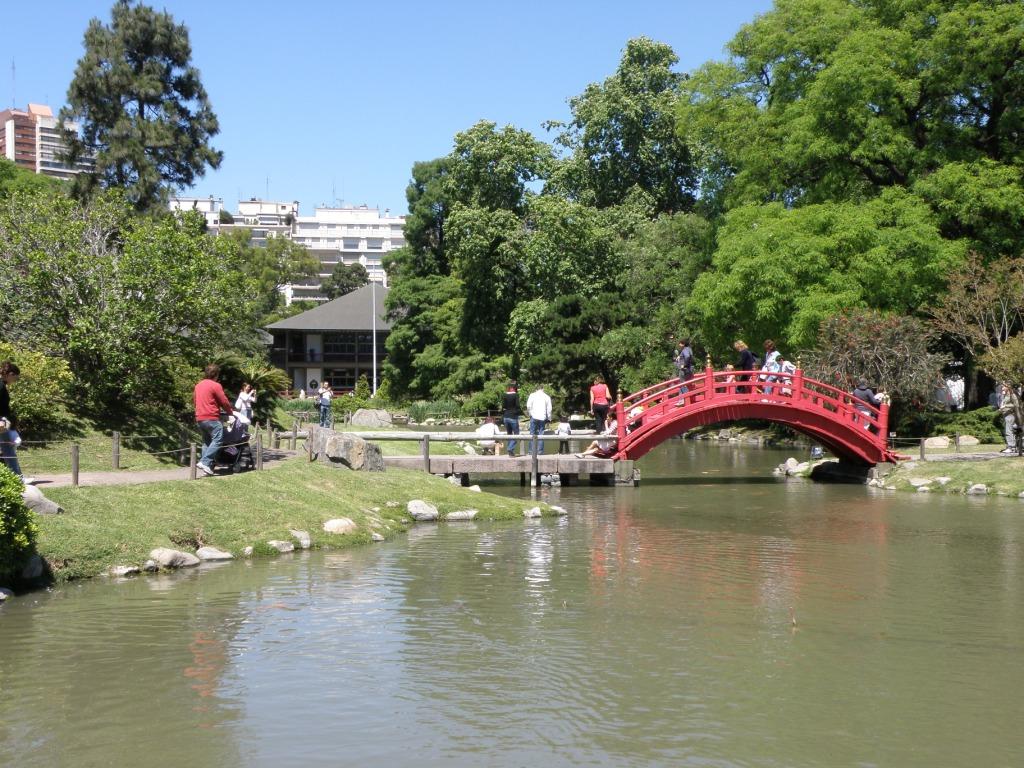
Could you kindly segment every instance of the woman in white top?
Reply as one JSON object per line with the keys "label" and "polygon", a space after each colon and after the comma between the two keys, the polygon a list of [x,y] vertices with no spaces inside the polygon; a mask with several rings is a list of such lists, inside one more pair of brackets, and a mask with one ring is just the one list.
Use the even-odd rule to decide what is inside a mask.
{"label": "woman in white top", "polygon": [[253,419],[253,409],[256,399],[256,392],[250,383],[244,383],[234,405],[234,410],[240,412],[245,416],[250,424]]}

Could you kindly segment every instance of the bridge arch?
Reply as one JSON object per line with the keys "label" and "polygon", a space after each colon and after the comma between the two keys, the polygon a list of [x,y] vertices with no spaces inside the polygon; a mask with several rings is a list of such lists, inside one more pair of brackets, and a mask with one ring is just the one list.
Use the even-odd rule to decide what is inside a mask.
{"label": "bridge arch", "polygon": [[873,407],[830,385],[804,377],[801,369],[792,374],[770,374],[707,370],[686,382],[685,393],[677,379],[669,380],[629,396],[616,404],[618,431],[616,459],[638,459],[664,441],[690,429],[708,424],[746,419],[759,419],[784,424],[816,441],[843,460],[860,465],[872,465],[897,459],[887,445],[888,406]]}

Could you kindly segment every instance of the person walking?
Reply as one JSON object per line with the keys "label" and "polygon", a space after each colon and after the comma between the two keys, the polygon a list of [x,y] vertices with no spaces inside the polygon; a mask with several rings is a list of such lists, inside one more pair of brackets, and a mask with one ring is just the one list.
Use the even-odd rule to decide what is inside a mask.
{"label": "person walking", "polygon": [[[755,370],[758,366],[758,362],[756,357],[749,349],[746,343],[741,340],[735,340],[733,347],[739,354],[739,358],[735,367],[739,371],[750,371]],[[747,393],[750,389],[745,386],[739,386],[735,389],[737,393]],[[750,377],[746,375],[741,375],[737,374],[736,381],[748,381]]]}
{"label": "person walking", "polygon": [[[764,343],[764,347],[765,355],[761,370],[768,373],[760,377],[760,381],[766,381],[770,383],[777,381],[777,376],[770,374],[777,374],[781,369],[781,354],[777,349],[774,341],[768,338]],[[774,389],[770,386],[763,386],[763,393],[767,395],[771,394]]]}
{"label": "person walking", "polygon": [[[509,382],[507,389],[503,396],[502,404],[503,424],[508,435],[520,435],[519,420],[521,411],[517,385],[515,380]],[[507,455],[515,456],[517,440],[509,440],[507,446]]]}
{"label": "person walking", "polygon": [[590,412],[595,417],[596,431],[603,432],[610,404],[611,394],[609,389],[603,378],[599,375],[594,378],[593,384],[590,388]]}
{"label": "person walking", "polygon": [[12,362],[6,361],[0,363],[0,458],[7,467],[27,486],[35,483],[35,478],[24,476],[17,457],[17,448],[21,443],[21,438],[17,428],[17,419],[11,408],[8,386],[16,382],[20,377],[20,368]]}
{"label": "person walking", "polygon": [[[694,368],[694,358],[689,338],[683,338],[678,343],[678,347],[673,356],[673,364],[676,369],[680,384],[680,395],[685,394],[688,390],[686,383],[689,379],[693,378]],[[677,404],[682,406],[682,401]]]}
{"label": "person walking", "polygon": [[866,379],[862,378],[858,380],[857,385],[852,394],[854,401],[853,405],[856,410],[863,414],[864,427],[867,431],[872,429],[872,419],[873,415],[870,409],[859,403],[866,403],[877,408],[883,404],[884,393],[880,392],[876,393],[869,387]]}
{"label": "person walking", "polygon": [[542,384],[538,384],[536,389],[528,397],[526,406],[530,419],[530,433],[533,438],[530,444],[529,453],[533,453],[536,436],[543,434],[547,423],[551,416],[552,410],[552,400],[545,392]]}
{"label": "person walking", "polygon": [[204,475],[212,475],[216,457],[223,443],[223,426],[221,422],[221,412],[230,413],[232,408],[219,381],[220,369],[217,364],[208,364],[204,370],[204,379],[197,383],[194,389],[194,401],[196,421],[202,435],[204,448],[197,467]]}
{"label": "person walking", "polygon": [[1004,420],[1004,436],[1007,446],[1000,452],[1006,454],[1018,454],[1018,442],[1019,436],[1013,392],[1011,388],[1005,384],[1000,386],[999,395],[999,410]]}

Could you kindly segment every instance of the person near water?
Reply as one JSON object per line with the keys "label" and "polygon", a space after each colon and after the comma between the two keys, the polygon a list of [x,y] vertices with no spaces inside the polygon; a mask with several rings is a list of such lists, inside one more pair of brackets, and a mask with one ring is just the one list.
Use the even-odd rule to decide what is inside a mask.
{"label": "person near water", "polygon": [[[735,340],[733,347],[739,354],[739,358],[735,367],[739,371],[751,371],[757,369],[757,358],[749,349],[746,343],[741,340]],[[744,386],[736,387],[736,393],[747,393],[750,389]],[[736,377],[736,381],[748,381],[750,377],[747,375],[738,375]]]}
{"label": "person near water", "polygon": [[599,375],[593,379],[593,384],[590,388],[590,411],[595,417],[595,427],[598,432],[603,431],[610,404],[611,396],[610,390],[602,377]]}
{"label": "person near water", "polygon": [[26,485],[35,484],[35,478],[25,476],[22,471],[17,456],[17,449],[22,441],[17,429],[18,425],[16,417],[11,407],[8,387],[20,378],[20,368],[14,363],[10,361],[3,361],[0,365],[0,458],[7,467]]}
{"label": "person near water", "polygon": [[773,388],[769,385],[777,380],[777,376],[771,374],[777,374],[781,369],[780,361],[781,355],[776,346],[775,342],[768,338],[764,343],[765,358],[760,370],[766,373],[760,377],[761,381],[765,381],[770,384],[763,387],[763,394],[771,395]]}
{"label": "person near water", "polygon": [[853,403],[855,409],[864,415],[864,427],[867,431],[872,429],[872,420],[873,416],[872,411],[863,404],[864,403],[878,408],[884,403],[885,393],[881,392],[876,393],[870,388],[866,379],[860,378],[857,382],[856,388],[852,391]]}
{"label": "person near water", "polygon": [[1006,385],[1002,385],[999,390],[998,399],[998,408],[1004,419],[1004,436],[1007,446],[1000,452],[1006,454],[1016,454],[1018,450],[1018,443],[1019,437],[1015,406],[1012,389]]}
{"label": "person near water", "polygon": [[329,382],[325,381],[321,385],[317,397],[317,403],[319,411],[319,426],[329,428],[333,426],[333,414],[332,410],[333,390]]}
{"label": "person near water", "polygon": [[673,364],[676,369],[680,385],[680,395],[685,394],[688,390],[686,383],[689,379],[693,378],[694,368],[694,358],[689,338],[683,338],[678,343],[678,347],[675,351],[673,357]]}
{"label": "person near water", "polygon": [[[520,435],[519,419],[521,412],[517,383],[513,379],[509,383],[502,400],[502,422],[508,435]],[[507,453],[510,457],[515,455],[518,440],[509,440],[507,446]]]}
{"label": "person near water", "polygon": [[569,439],[571,435],[571,426],[569,416],[565,414],[561,414],[555,430],[555,434],[563,438],[559,442],[558,452],[561,454],[569,452]]}
{"label": "person near water", "polygon": [[609,457],[614,453],[617,440],[613,439],[617,434],[618,424],[614,415],[608,422],[600,437],[593,441],[583,452],[574,455],[578,458],[583,458],[591,456],[597,456],[603,458]]}
{"label": "person near water", "polygon": [[232,413],[231,404],[227,398],[219,381],[220,369],[217,364],[208,364],[204,370],[204,379],[197,383],[194,390],[195,419],[202,435],[204,448],[197,467],[204,475],[214,475],[213,469],[216,457],[223,443],[223,425],[221,421],[221,412]]}
{"label": "person near water", "polygon": [[[550,420],[552,412],[552,403],[551,399],[544,390],[543,384],[538,384],[534,392],[528,397],[526,406],[530,419],[530,435],[535,437],[544,433],[547,422]],[[536,440],[532,439],[528,450],[532,454],[535,447]]]}
{"label": "person near water", "polygon": [[488,455],[500,455],[500,443],[492,439],[496,435],[500,434],[500,430],[491,416],[487,416],[484,421],[475,431],[476,435],[482,438],[477,442],[483,454]]}

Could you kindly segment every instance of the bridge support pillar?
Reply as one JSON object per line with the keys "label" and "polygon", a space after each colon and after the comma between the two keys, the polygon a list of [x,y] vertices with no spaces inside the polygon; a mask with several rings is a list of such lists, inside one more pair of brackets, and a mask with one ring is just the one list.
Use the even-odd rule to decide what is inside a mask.
{"label": "bridge support pillar", "polygon": [[622,460],[614,462],[614,484],[618,486],[622,485],[627,486],[638,486],[640,479],[640,470],[636,469],[632,460]]}
{"label": "bridge support pillar", "polygon": [[470,482],[470,477],[468,472],[463,472],[460,476],[461,487],[469,487],[471,483]]}
{"label": "bridge support pillar", "polygon": [[559,473],[559,479],[562,486],[575,486],[579,484],[579,477],[578,473]]}

